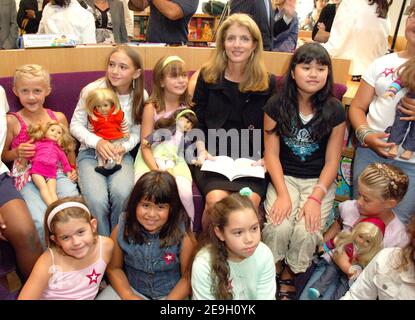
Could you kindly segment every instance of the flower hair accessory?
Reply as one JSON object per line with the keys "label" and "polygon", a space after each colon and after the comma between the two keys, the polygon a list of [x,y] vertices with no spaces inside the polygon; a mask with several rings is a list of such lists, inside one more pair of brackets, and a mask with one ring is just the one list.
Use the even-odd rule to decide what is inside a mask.
{"label": "flower hair accessory", "polygon": [[240,189],[239,193],[241,196],[245,196],[249,197],[252,196],[253,191],[248,187],[243,187],[245,188]]}

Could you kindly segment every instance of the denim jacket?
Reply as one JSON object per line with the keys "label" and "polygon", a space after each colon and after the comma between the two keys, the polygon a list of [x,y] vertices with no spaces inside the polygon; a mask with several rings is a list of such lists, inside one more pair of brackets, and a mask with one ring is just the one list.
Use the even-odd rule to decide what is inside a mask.
{"label": "denim jacket", "polygon": [[159,233],[151,234],[146,232],[146,236],[149,241],[145,244],[139,244],[130,239],[126,242],[123,237],[125,226],[125,213],[121,213],[119,221],[118,242],[124,254],[124,269],[130,285],[138,292],[151,299],[159,299],[167,296],[181,278],[180,261],[181,242],[176,245],[168,247],[160,248]]}

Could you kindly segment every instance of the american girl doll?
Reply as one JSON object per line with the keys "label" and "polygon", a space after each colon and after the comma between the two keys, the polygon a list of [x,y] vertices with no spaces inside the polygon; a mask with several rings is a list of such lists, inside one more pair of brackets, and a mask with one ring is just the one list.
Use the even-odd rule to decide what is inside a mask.
{"label": "american girl doll", "polygon": [[380,251],[370,262],[342,299],[343,300],[415,300],[415,292],[414,288],[415,282],[415,215],[413,215],[410,220],[407,226],[407,232],[409,239],[408,244],[403,248],[386,248]]}
{"label": "american girl doll", "polygon": [[[123,138],[127,139],[130,137],[128,124],[123,111],[122,111],[119,100],[116,94],[112,89],[106,88],[97,88],[89,93],[85,105],[88,115],[88,130],[92,132],[96,135],[114,144],[120,144],[123,142]],[[97,151],[96,153],[98,164],[95,171],[105,176],[108,176],[121,169],[121,165],[123,154],[121,153],[116,154],[116,158],[105,161]],[[112,167],[107,165],[113,163]]]}
{"label": "american girl doll", "polygon": [[[409,240],[405,231],[405,226],[400,220],[394,212],[394,210],[407,192],[409,180],[408,176],[398,168],[389,164],[373,163],[366,167],[361,173],[357,182],[357,186],[359,189],[359,196],[357,200],[351,200],[345,201],[339,204],[339,216],[333,223],[324,235],[323,243],[333,238],[341,231],[351,232],[352,228],[361,220],[367,218],[379,218],[386,224],[383,240],[383,247],[404,247]],[[316,266],[299,299],[304,300],[311,299],[308,295],[308,288],[324,273],[326,268],[330,263],[330,256],[325,255],[315,261]],[[334,281],[319,299],[324,300],[332,299],[338,283]]]}
{"label": "american girl doll", "polygon": [[[105,77],[96,80],[82,89],[79,100],[71,121],[70,128],[72,135],[81,143],[77,159],[77,166],[79,173],[79,185],[86,202],[98,221],[98,234],[108,235],[118,222],[118,218],[124,208],[124,204],[134,185],[133,159],[129,152],[138,144],[140,137],[140,130],[138,113],[147,97],[147,93],[143,90],[144,84],[142,73],[143,66],[141,57],[135,48],[127,46],[116,46],[108,56]],[[100,137],[88,130],[88,116],[85,106],[86,98],[90,92],[98,88],[110,88],[116,92],[129,127],[130,138],[119,145],[115,145],[110,141]],[[97,164],[96,151],[104,160],[115,159],[116,155],[123,154],[121,169],[107,177],[95,171]]]}
{"label": "american girl doll", "polygon": [[333,239],[327,242],[323,245],[324,251],[332,255],[332,263],[328,265],[324,273],[311,286],[308,290],[309,297],[312,299],[318,299],[334,282],[338,283],[332,299],[337,300],[345,294],[349,288],[349,282],[354,281],[363,269],[370,261],[383,247],[383,237],[385,230],[385,224],[380,218],[365,218],[356,224],[351,231],[342,231]]}
{"label": "american girl doll", "polygon": [[[168,56],[160,59],[153,68],[153,89],[152,94],[141,111],[141,140],[145,141],[155,130],[154,126],[156,122],[163,118],[169,118],[178,110],[191,106],[187,88],[188,84],[188,78],[185,63],[179,56]],[[192,176],[183,155],[178,155],[174,169],[170,170],[175,178],[179,189],[180,198],[190,218],[193,220],[194,216],[194,209],[192,187]],[[155,161],[154,152],[150,145],[145,143],[141,145],[134,164],[135,182],[141,177],[141,175],[151,170],[159,170],[161,169]]]}
{"label": "american girl doll", "polygon": [[180,201],[177,187],[174,177],[167,172],[159,171],[152,171],[143,175],[137,182],[128,201],[126,211],[120,217],[119,223],[110,236],[115,241],[115,249],[113,257],[108,267],[107,274],[110,284],[97,298],[102,300],[113,299],[164,299],[171,300],[186,299],[190,294],[190,271],[195,242],[189,227],[189,220]]}
{"label": "american girl doll", "polygon": [[[45,212],[47,207],[41,196],[39,189],[31,180],[30,169],[30,159],[34,156],[35,148],[27,132],[27,128],[30,124],[34,126],[40,124],[44,125],[53,120],[57,121],[65,126],[69,125],[63,113],[54,111],[44,106],[46,97],[51,93],[51,86],[49,73],[42,66],[34,64],[25,64],[17,67],[14,75],[13,88],[13,92],[18,98],[22,107],[19,111],[7,113],[7,135],[2,154],[2,160],[6,162],[13,162],[12,174],[15,180],[15,185],[24,199],[28,207],[34,222],[41,241],[44,242],[43,223]],[[79,194],[76,183],[77,176],[75,171],[68,177],[59,167],[56,179],[56,188],[59,198],[70,196],[78,196]],[[73,151],[68,154],[68,158],[72,166],[75,166],[75,152]]]}
{"label": "american girl doll", "polygon": [[[157,121],[154,126],[155,131],[142,142],[145,144],[153,147],[153,156],[160,170],[166,170],[174,175],[174,170],[171,170],[176,167],[177,162],[180,156],[183,158],[184,147],[187,143],[185,135],[193,128],[197,125],[197,118],[194,112],[190,109],[180,109],[175,112],[168,118],[162,118]],[[160,129],[166,129],[164,130],[158,130]]]}
{"label": "american girl doll", "polygon": [[[388,152],[390,156],[397,157],[399,146],[402,142],[402,146],[405,151],[400,156],[400,158],[407,160],[411,159],[414,151],[415,151],[415,126],[413,121],[402,120],[400,119],[406,115],[399,110],[402,104],[400,101],[396,108],[395,119],[391,129],[389,139],[388,137],[388,142],[392,142],[396,144],[390,148]],[[399,67],[396,71],[398,78],[388,89],[384,96],[385,97],[394,97],[398,92],[404,88],[408,89],[406,96],[411,99],[415,99],[415,56]]]}
{"label": "american girl doll", "polygon": [[27,130],[30,137],[34,142],[35,148],[35,152],[34,156],[31,160],[31,166],[30,173],[33,181],[40,191],[42,198],[47,205],[49,205],[58,199],[56,191],[56,178],[59,162],[62,166],[63,172],[70,176],[70,174],[76,174],[76,170],[71,167],[67,158],[66,153],[74,150],[74,140],[65,126],[55,121],[51,121],[44,125],[29,126]]}
{"label": "american girl doll", "polygon": [[278,297],[282,299],[296,297],[293,284],[295,274],[303,272],[309,267],[316,247],[321,241],[323,228],[333,205],[336,186],[334,182],[337,173],[345,127],[345,114],[342,105],[333,95],[333,78],[331,60],[326,50],[319,43],[307,43],[296,50],[291,60],[290,66],[282,90],[269,100],[265,108],[264,127],[265,163],[272,180],[268,187],[265,204],[266,216],[267,220],[263,232],[263,241],[271,248],[279,277]]}
{"label": "american girl doll", "polygon": [[247,193],[241,190],[239,194],[235,193],[221,200],[215,204],[211,212],[211,223],[204,239],[200,243],[200,249],[194,260],[192,268],[192,286],[193,300],[225,300],[235,299],[254,300],[258,299],[271,300],[275,299],[276,288],[274,259],[270,250],[264,243],[260,242],[261,234],[257,210],[250,199],[252,192]]}
{"label": "american girl doll", "polygon": [[66,197],[55,202],[47,208],[44,224],[48,250],[43,253],[38,260],[29,278],[20,292],[19,299],[70,300],[93,300],[98,292],[100,284],[112,255],[114,247],[113,241],[107,237],[97,235],[97,222],[83,200],[78,197]]}

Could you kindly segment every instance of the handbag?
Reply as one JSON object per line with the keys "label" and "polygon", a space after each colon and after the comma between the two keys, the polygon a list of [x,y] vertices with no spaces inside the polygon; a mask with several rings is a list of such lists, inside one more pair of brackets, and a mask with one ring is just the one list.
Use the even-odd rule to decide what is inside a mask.
{"label": "handbag", "polygon": [[220,1],[210,0],[209,1],[202,3],[202,12],[213,16],[220,16],[222,13],[226,5],[226,4]]}

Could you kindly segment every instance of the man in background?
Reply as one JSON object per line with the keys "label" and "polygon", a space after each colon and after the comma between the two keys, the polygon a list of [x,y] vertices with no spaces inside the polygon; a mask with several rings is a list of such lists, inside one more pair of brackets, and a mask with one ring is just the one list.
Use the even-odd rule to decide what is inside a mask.
{"label": "man in background", "polygon": [[170,45],[185,45],[188,40],[188,24],[191,18],[197,9],[199,0],[129,0],[128,5],[130,10],[141,11],[150,5],[150,10],[149,23],[147,28],[146,39],[147,42],[162,43],[166,43]]}

